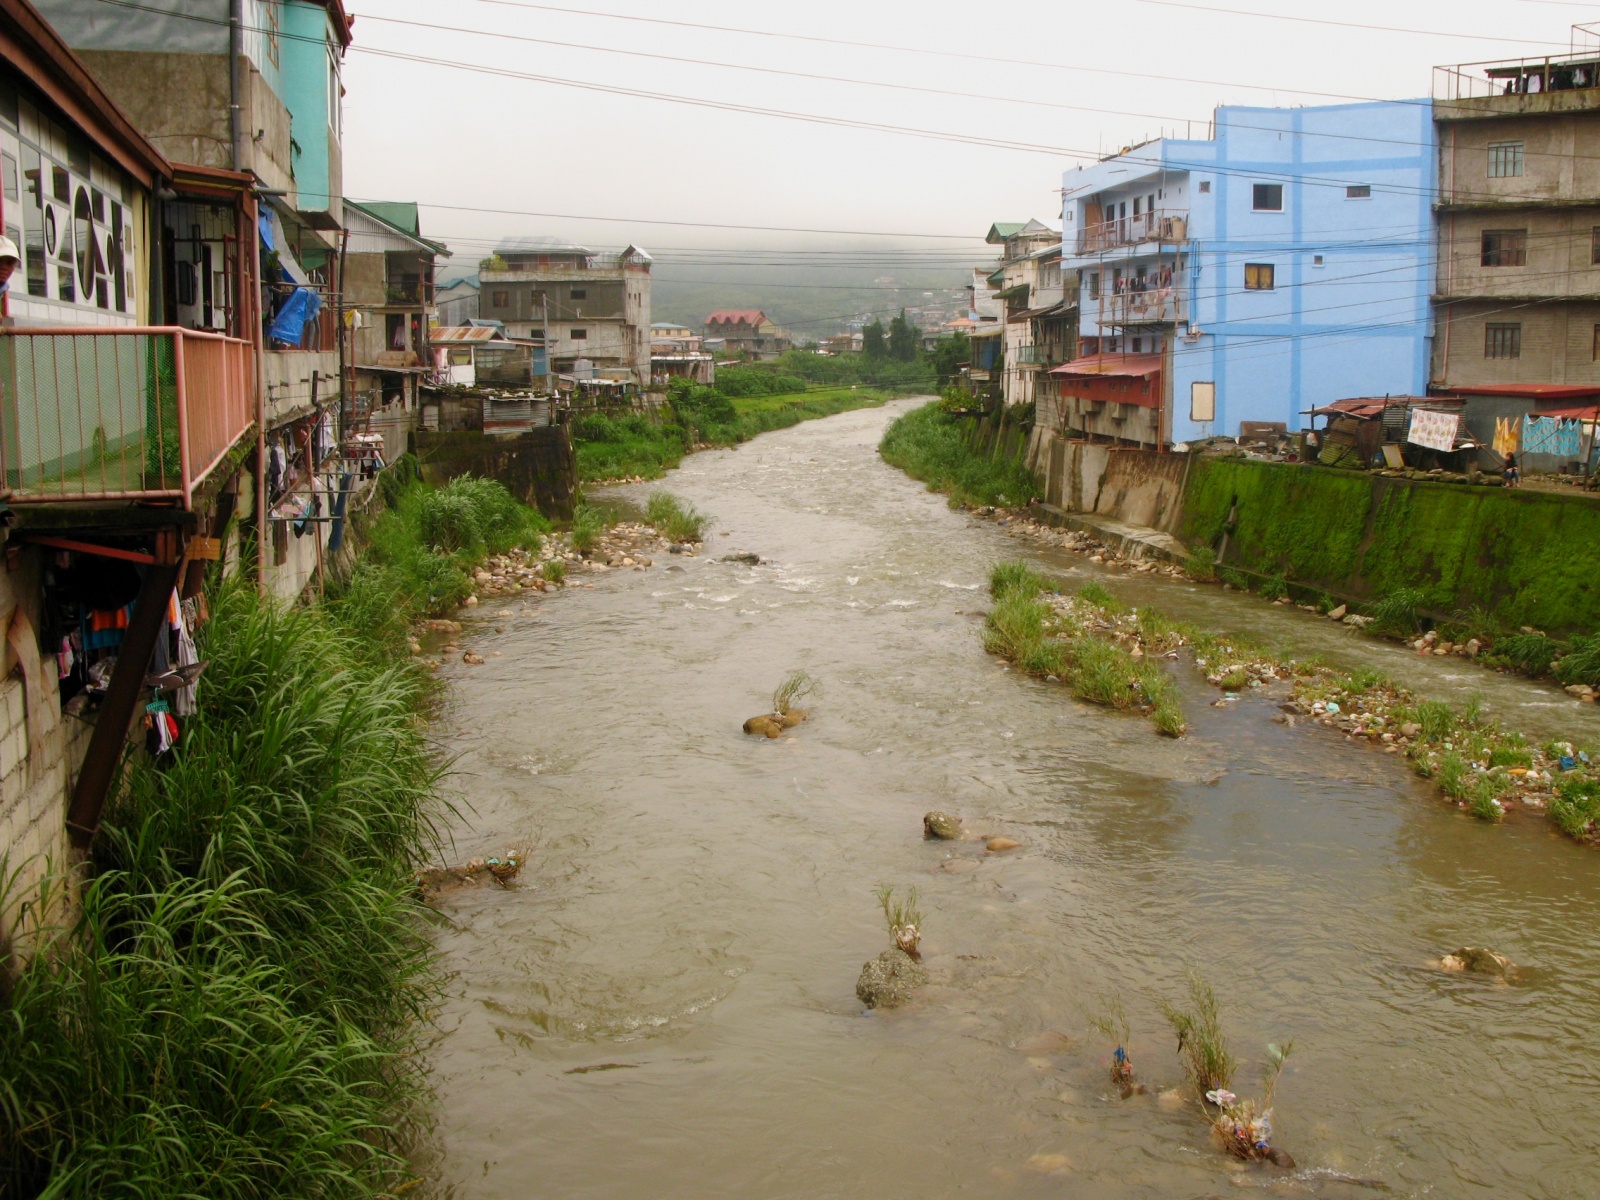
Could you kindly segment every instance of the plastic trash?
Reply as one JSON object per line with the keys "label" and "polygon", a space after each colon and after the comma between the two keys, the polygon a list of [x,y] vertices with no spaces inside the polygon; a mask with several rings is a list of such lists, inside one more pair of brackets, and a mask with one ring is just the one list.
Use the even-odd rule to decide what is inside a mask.
{"label": "plastic trash", "polygon": [[1227,1108],[1236,1102],[1238,1098],[1235,1094],[1228,1090],[1219,1088],[1206,1093],[1206,1099],[1221,1108]]}
{"label": "plastic trash", "polygon": [[1338,715],[1341,711],[1340,706],[1335,702],[1328,702],[1325,709],[1326,712],[1331,715]]}
{"label": "plastic trash", "polygon": [[1576,758],[1569,756],[1564,756],[1559,759],[1558,765],[1561,771],[1568,772],[1576,769]]}

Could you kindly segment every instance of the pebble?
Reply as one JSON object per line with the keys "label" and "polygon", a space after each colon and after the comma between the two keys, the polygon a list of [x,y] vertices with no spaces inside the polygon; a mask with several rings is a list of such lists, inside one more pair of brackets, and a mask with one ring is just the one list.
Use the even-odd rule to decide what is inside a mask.
{"label": "pebble", "polygon": [[481,655],[471,651],[468,651],[463,654],[463,662],[469,665],[480,665],[484,664],[485,660]]}
{"label": "pebble", "polygon": [[1005,837],[993,837],[986,842],[986,849],[991,852],[1002,852],[1012,850],[1020,847],[1021,843],[1015,840]]}

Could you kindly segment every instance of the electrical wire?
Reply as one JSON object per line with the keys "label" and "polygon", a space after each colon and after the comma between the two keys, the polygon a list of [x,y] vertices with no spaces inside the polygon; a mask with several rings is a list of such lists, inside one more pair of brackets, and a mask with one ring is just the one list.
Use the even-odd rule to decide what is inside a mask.
{"label": "electrical wire", "polygon": [[1436,30],[1422,30],[1293,15],[1234,9],[1187,2],[1183,0],[1135,0],[1141,4],[1219,14],[1329,26],[1358,30],[1521,44],[1547,47],[1562,44],[1547,41]]}

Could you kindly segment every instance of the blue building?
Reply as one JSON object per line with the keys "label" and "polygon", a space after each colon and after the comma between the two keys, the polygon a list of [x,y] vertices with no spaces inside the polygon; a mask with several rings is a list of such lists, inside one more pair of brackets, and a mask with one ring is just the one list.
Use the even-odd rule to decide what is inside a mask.
{"label": "blue building", "polygon": [[1082,357],[1050,372],[1055,384],[1046,418],[1055,428],[1155,445],[1220,434],[1237,435],[1243,422],[1280,423],[1291,431],[1304,427],[1306,410],[1343,398],[1426,393],[1430,356],[1435,137],[1429,101],[1401,101],[1300,108],[1220,107],[1210,140],[1157,140],[1063,176],[1063,270],[1079,271]]}

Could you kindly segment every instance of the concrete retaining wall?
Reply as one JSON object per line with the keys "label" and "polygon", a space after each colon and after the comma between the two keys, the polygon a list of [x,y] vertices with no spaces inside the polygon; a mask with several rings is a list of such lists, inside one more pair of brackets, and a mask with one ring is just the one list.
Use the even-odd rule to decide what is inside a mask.
{"label": "concrete retaining wall", "polygon": [[426,482],[438,486],[466,473],[497,479],[518,499],[537,508],[546,517],[561,520],[571,519],[577,492],[576,458],[569,432],[564,426],[550,426],[512,437],[489,436],[476,432],[448,433],[414,432],[412,444]]}

